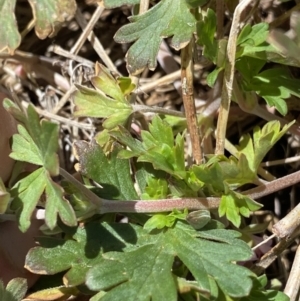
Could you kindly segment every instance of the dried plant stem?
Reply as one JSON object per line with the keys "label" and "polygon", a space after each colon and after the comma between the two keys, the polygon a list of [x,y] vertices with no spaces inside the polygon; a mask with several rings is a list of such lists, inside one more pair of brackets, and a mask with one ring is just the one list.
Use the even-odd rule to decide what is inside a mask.
{"label": "dried plant stem", "polygon": [[182,95],[185,111],[187,122],[187,126],[191,139],[193,155],[194,159],[197,164],[200,164],[202,160],[202,154],[200,142],[200,137],[197,122],[197,118],[195,104],[194,100],[193,79],[193,50],[194,46],[193,39],[191,39],[190,43],[182,49],[181,54],[181,75],[182,91]]}
{"label": "dried plant stem", "polygon": [[34,28],[36,21],[33,17],[28,24],[26,26],[21,33],[21,35],[22,41],[28,33]]}
{"label": "dried plant stem", "polygon": [[[179,70],[164,76],[156,80],[154,80],[150,82],[139,86],[136,92],[137,94],[141,94],[146,93],[162,85],[165,85],[171,83],[175,81],[181,77],[181,70]],[[197,65],[197,63],[194,67],[194,71],[199,71],[211,64],[209,63],[206,65]]]}
{"label": "dried plant stem", "polygon": [[259,248],[263,245],[267,243],[269,241],[275,238],[276,236],[277,235],[273,234],[267,238],[260,243],[256,245],[252,248],[252,252],[253,251]]}
{"label": "dried plant stem", "polygon": [[277,160],[264,162],[259,165],[263,167],[266,166],[266,167],[273,166],[287,164],[288,164],[300,161],[300,157],[299,155],[297,156],[291,157]]}
{"label": "dried plant stem", "polygon": [[232,94],[234,74],[235,70],[236,44],[237,38],[239,31],[239,27],[241,19],[241,14],[247,7],[250,3],[258,0],[244,0],[238,4],[236,8],[233,16],[233,20],[227,46],[226,63],[224,75],[223,85],[222,92],[222,97],[218,120],[216,134],[216,147],[215,154],[224,154],[225,138],[229,112]]}
{"label": "dried plant stem", "polygon": [[[91,124],[83,123],[78,122],[52,113],[45,110],[43,110],[37,107],[34,107],[37,113],[45,117],[60,123],[64,124],[78,128],[88,130],[95,130],[95,126]],[[26,102],[22,102],[22,105],[26,108],[27,108],[29,104]]]}
{"label": "dried plant stem", "polygon": [[281,238],[288,238],[290,237],[293,232],[294,234],[295,229],[299,227],[300,223],[300,204],[299,204],[291,210],[288,214],[272,227],[272,232]]}
{"label": "dried plant stem", "polygon": [[57,114],[64,106],[70,98],[72,95],[76,90],[76,89],[75,85],[71,85],[70,89],[67,91],[55,106],[52,110],[52,114]]}
{"label": "dried plant stem", "polygon": [[159,114],[168,115],[179,117],[183,117],[184,118],[185,116],[182,112],[173,110],[167,109],[160,107],[153,106],[139,105],[132,105],[134,113],[135,112],[151,112]]}
{"label": "dried plant stem", "polygon": [[258,275],[262,274],[265,270],[267,268],[274,262],[281,253],[289,247],[298,236],[300,233],[299,229],[295,231],[289,240],[283,239],[278,242],[270,251],[263,255],[263,256],[255,265],[253,269],[252,267],[252,271]]}
{"label": "dried plant stem", "polygon": [[[73,46],[70,51],[73,54],[78,54],[78,53],[88,37],[88,36],[97,22],[104,10],[104,7],[98,6],[97,7],[90,20],[86,26],[85,27],[81,35]],[[77,15],[77,19],[82,17],[80,13]],[[79,11],[78,9],[77,12]]]}
{"label": "dried plant stem", "polygon": [[71,60],[73,60],[79,63],[87,66],[93,68],[95,64],[93,62],[82,57],[71,53],[70,52],[65,50],[59,46],[58,45],[54,45],[49,47],[49,51],[55,52],[54,53],[67,58]]}
{"label": "dried plant stem", "polygon": [[[88,41],[89,40],[93,47],[96,52],[102,60],[109,70],[117,74],[119,74],[119,73],[116,67],[107,54],[101,43],[94,33],[91,29],[87,37]],[[81,28],[84,30],[86,26],[86,22],[83,15],[82,14],[79,10],[77,10],[76,15],[76,19]],[[100,13],[102,8],[99,4],[99,6],[95,12],[96,16],[95,15],[95,19],[97,18]]]}
{"label": "dried plant stem", "polygon": [[284,290],[285,294],[290,297],[290,301],[294,301],[298,300],[297,297],[299,292],[300,284],[300,246],[298,246],[293,263],[286,286]]}
{"label": "dried plant stem", "polygon": [[149,9],[149,0],[142,0],[140,1],[139,14],[141,14],[145,12]]}

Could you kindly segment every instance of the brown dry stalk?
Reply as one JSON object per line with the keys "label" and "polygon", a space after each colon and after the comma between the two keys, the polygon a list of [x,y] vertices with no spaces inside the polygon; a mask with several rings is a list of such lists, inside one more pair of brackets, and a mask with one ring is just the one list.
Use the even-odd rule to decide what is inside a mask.
{"label": "brown dry stalk", "polygon": [[200,164],[203,158],[201,150],[199,130],[198,131],[197,118],[195,104],[194,100],[193,79],[193,53],[194,43],[192,38],[190,43],[182,49],[181,54],[181,75],[182,91],[182,95],[185,111],[188,131],[190,135],[194,161],[195,159],[196,164]]}
{"label": "brown dry stalk", "polygon": [[286,295],[290,297],[290,301],[294,301],[298,300],[297,298],[299,290],[300,284],[300,246],[298,246],[291,270],[289,276],[284,292]]}
{"label": "brown dry stalk", "polygon": [[290,246],[299,235],[300,233],[299,229],[293,233],[293,234],[290,239],[283,239],[278,242],[272,249],[265,254],[261,258],[254,266],[251,270],[258,275],[264,273],[265,269],[269,267],[277,258],[280,254]]}
{"label": "brown dry stalk", "polygon": [[215,154],[224,154],[225,141],[227,125],[232,94],[234,74],[235,70],[236,44],[237,38],[240,28],[241,16],[243,12],[248,6],[251,2],[255,2],[258,0],[244,0],[238,4],[234,12],[232,24],[228,41],[226,57],[226,62],[224,76],[222,92],[222,97],[218,120],[216,134],[216,147]]}

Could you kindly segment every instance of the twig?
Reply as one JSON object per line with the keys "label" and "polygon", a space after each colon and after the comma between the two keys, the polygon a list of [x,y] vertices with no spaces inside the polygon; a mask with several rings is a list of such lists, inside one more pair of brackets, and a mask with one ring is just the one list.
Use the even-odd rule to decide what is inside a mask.
{"label": "twig", "polygon": [[297,156],[291,157],[277,160],[269,161],[261,163],[260,166],[264,167],[265,165],[266,167],[280,165],[284,164],[288,164],[300,161],[300,157],[299,155]]}
{"label": "twig", "polygon": [[298,246],[293,263],[292,268],[290,272],[288,280],[285,288],[284,291],[285,294],[290,297],[290,301],[296,301],[297,299],[298,294],[300,286],[300,246]]}
{"label": "twig", "polygon": [[[86,124],[77,122],[64,117],[60,116],[57,115],[41,109],[37,107],[34,107],[37,113],[52,120],[54,120],[60,123],[62,123],[71,126],[87,130],[95,130],[95,126],[91,124]],[[24,107],[28,107],[29,104],[26,102],[22,102],[22,104]]]}
{"label": "twig", "polygon": [[44,79],[53,86],[57,86],[61,88],[61,90],[66,91],[70,88],[68,81],[60,74],[52,70],[52,66],[56,59],[46,57],[44,56],[40,56],[34,55],[30,53],[16,50],[14,55],[10,55],[2,53],[0,54],[0,58],[17,59],[23,67],[27,74],[34,74],[35,78],[39,77]]}
{"label": "twig", "polygon": [[[92,30],[87,37],[88,39],[94,48],[94,49],[99,56],[107,67],[113,72],[117,74],[120,74],[118,70],[116,68],[114,64],[111,60],[109,56],[107,54],[101,43]],[[82,14],[79,10],[77,10],[76,15],[76,19],[82,29],[84,29],[86,25],[86,22],[83,15]]]}
{"label": "twig", "polygon": [[70,89],[66,92],[56,105],[53,109],[52,112],[53,114],[57,114],[64,106],[67,102],[71,96],[76,90],[76,89],[75,85],[71,85]]}
{"label": "twig", "polygon": [[233,20],[227,46],[226,61],[223,84],[222,93],[222,99],[219,114],[216,133],[216,147],[215,154],[224,154],[224,150],[226,131],[231,100],[232,95],[233,83],[235,68],[236,44],[237,38],[239,31],[239,27],[241,19],[241,14],[247,7],[250,3],[258,0],[244,0],[238,4],[236,8],[233,16]]}
{"label": "twig", "polygon": [[57,54],[67,58],[71,60],[73,60],[77,62],[87,66],[93,68],[95,64],[93,62],[82,57],[71,53],[70,52],[65,50],[59,46],[58,45],[54,45],[49,47],[49,51],[51,51]]}
{"label": "twig", "polygon": [[300,223],[300,204],[299,204],[295,207],[283,218],[272,227],[272,232],[281,238],[286,238],[288,239],[295,230],[299,227]]}
{"label": "twig", "polygon": [[289,240],[283,239],[278,242],[272,249],[265,254],[263,256],[254,266],[255,267],[251,270],[258,275],[262,274],[265,270],[268,267],[274,262],[281,253],[289,247],[298,236],[300,233],[299,229],[295,231]]}
{"label": "twig", "polygon": [[194,159],[197,164],[200,164],[202,160],[202,153],[201,149],[200,138],[197,121],[196,111],[194,99],[193,80],[193,46],[194,48],[193,37],[189,44],[181,50],[181,75],[182,91],[182,95],[185,111],[187,122],[187,126],[191,139],[192,148],[193,154]]}
{"label": "twig", "polygon": [[132,105],[133,111],[136,112],[136,111],[141,112],[151,112],[165,115],[169,115],[179,117],[183,117],[184,119],[185,115],[182,112],[173,110],[167,109],[160,107],[153,106],[139,105]]}
{"label": "twig", "polygon": [[257,249],[269,241],[276,237],[276,236],[277,235],[273,234],[258,244],[253,247],[252,250],[253,251]]}
{"label": "twig", "polygon": [[33,17],[28,24],[26,26],[21,33],[21,35],[22,41],[28,33],[32,30],[35,25],[36,21]]}
{"label": "twig", "polygon": [[[172,83],[181,77],[181,70],[179,70],[174,72],[160,78],[154,81],[141,85],[138,87],[136,92],[137,94],[141,94],[146,93],[162,85]],[[195,65],[194,67],[194,71],[198,71],[203,69],[208,66],[204,65]],[[211,64],[206,64],[209,65]]]}
{"label": "twig", "polygon": [[[85,42],[88,36],[93,29],[98,20],[103,12],[105,8],[101,6],[97,6],[97,7],[90,20],[86,26],[85,27],[82,33],[73,46],[70,51],[70,53],[74,54],[78,54],[78,53]],[[82,14],[81,16],[78,9],[77,12],[76,18],[82,18]]]}

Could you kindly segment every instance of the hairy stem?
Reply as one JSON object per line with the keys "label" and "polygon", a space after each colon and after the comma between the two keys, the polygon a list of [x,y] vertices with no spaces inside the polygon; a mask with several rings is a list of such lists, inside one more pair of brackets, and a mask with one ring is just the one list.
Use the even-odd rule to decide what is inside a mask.
{"label": "hairy stem", "polygon": [[[119,213],[126,212],[147,213],[151,213],[171,211],[175,209],[181,210],[185,209],[192,210],[207,209],[209,210],[218,208],[221,198],[219,197],[204,197],[192,198],[170,199],[161,199],[153,201],[140,201],[142,200],[124,201],[108,200],[102,199],[96,195],[87,188],[66,171],[60,168],[60,174],[67,180],[77,187],[98,209],[100,213],[119,212]],[[243,194],[253,199],[257,199],[300,182],[300,171],[296,172],[276,180],[243,192]]]}

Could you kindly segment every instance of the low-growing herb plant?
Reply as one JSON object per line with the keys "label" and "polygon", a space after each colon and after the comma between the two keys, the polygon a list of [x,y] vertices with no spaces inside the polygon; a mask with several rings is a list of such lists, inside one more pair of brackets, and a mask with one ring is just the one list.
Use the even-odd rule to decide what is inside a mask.
{"label": "low-growing herb plant", "polygon": [[[15,215],[21,232],[27,232],[38,211],[44,215],[43,236],[37,238],[37,246],[29,250],[25,263],[26,269],[38,275],[51,275],[59,284],[38,289],[26,296],[24,300],[66,300],[71,296],[87,295],[90,301],[125,300],[157,301],[194,300],[290,300],[284,293],[269,287],[261,262],[250,265],[253,255],[253,234],[260,233],[266,229],[266,225],[247,226],[246,219],[263,206],[259,201],[261,197],[299,182],[299,171],[272,182],[261,164],[265,156],[286,133],[300,134],[294,121],[288,122],[283,118],[278,118],[260,105],[261,99],[283,116],[289,111],[285,101],[292,95],[300,97],[299,81],[290,74],[288,66],[299,67],[296,42],[289,40],[285,49],[282,42],[285,38],[279,33],[271,33],[268,23],[256,23],[245,15],[258,1],[244,0],[230,5],[230,1],[186,0],[167,0],[155,1],[147,8],[147,1],[133,0],[105,0],[96,8],[103,10],[129,5],[133,8],[130,23],[123,26],[115,33],[114,40],[119,43],[131,43],[126,56],[128,76],[122,76],[103,59],[106,65],[95,63],[92,76],[83,84],[76,84],[76,90],[73,94],[74,112],[73,117],[97,119],[101,126],[91,141],[76,141],[73,145],[75,157],[80,162],[76,166],[77,176],[60,166],[57,153],[59,146],[59,125],[39,117],[33,105],[24,108],[8,99],[4,101],[4,106],[18,122],[18,132],[13,136],[11,158],[17,162],[7,187],[3,187],[5,198],[1,196],[3,218]],[[167,38],[171,47],[181,54],[181,92],[185,113],[141,104],[135,101],[139,90],[138,76],[146,67],[153,71],[157,66],[157,57],[162,41]],[[196,49],[202,49],[202,62],[210,67],[206,79],[207,85],[220,91],[221,102],[213,110],[200,113],[195,109],[193,69]],[[244,111],[260,117],[266,122],[243,135],[235,146],[225,138],[231,100]],[[61,22],[62,11],[73,16],[77,4],[53,0],[46,2],[29,1],[33,8],[36,33],[42,38],[55,32],[55,21],[47,15],[44,24],[40,13],[51,4],[54,12],[51,16]],[[22,300],[24,296],[24,280],[14,279],[5,289],[2,284],[0,291],[10,296],[10,300]],[[223,35],[224,6],[233,7],[229,37]],[[134,131],[132,125],[144,112],[151,112],[150,119],[146,126],[139,124],[140,131]],[[2,46],[12,53],[19,44],[17,28],[12,24],[14,39]],[[285,225],[285,235],[276,234],[286,242],[296,237],[295,225]],[[208,136],[215,141],[215,152],[207,152],[203,142]],[[218,108],[219,114],[215,130],[212,119]],[[35,167],[24,173],[24,163]],[[19,290],[19,294],[12,293],[12,284]]]}

